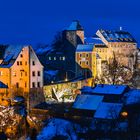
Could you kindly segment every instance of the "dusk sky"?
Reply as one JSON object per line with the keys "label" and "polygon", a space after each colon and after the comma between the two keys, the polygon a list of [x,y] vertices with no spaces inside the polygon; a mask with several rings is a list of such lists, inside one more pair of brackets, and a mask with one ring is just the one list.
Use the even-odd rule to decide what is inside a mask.
{"label": "dusk sky", "polygon": [[123,30],[129,31],[136,39],[136,40],[140,42],[140,0],[0,0],[0,44],[35,44],[42,43],[49,44],[52,40],[54,36],[57,32],[62,30],[70,24],[72,20],[78,19],[83,26],[85,30],[85,36],[91,36],[99,29],[119,29],[120,26],[122,26]]}

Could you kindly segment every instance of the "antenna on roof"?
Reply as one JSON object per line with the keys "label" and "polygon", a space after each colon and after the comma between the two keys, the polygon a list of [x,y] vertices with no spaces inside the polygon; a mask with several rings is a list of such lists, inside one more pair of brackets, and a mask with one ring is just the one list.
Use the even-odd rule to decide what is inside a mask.
{"label": "antenna on roof", "polygon": [[120,31],[122,31],[122,27],[120,25]]}

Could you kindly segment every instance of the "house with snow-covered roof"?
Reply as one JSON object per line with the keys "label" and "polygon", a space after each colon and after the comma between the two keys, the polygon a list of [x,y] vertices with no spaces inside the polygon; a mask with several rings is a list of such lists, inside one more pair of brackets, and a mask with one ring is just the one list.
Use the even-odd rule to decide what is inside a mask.
{"label": "house with snow-covered roof", "polygon": [[121,131],[122,129],[122,128],[121,124],[124,123],[127,125],[128,124],[124,122],[126,121],[121,121],[122,117],[121,115],[123,114],[121,114],[123,111],[123,104],[121,103],[115,103],[109,102],[111,103],[102,102],[98,107],[93,117],[92,124],[91,122],[91,127],[93,130],[102,131],[111,131],[109,130]]}
{"label": "house with snow-covered roof", "polygon": [[124,85],[112,85],[102,84],[99,84],[95,85],[95,87],[83,87],[81,90],[82,94],[91,95],[97,95],[104,96],[104,97],[103,101],[108,102],[121,102],[122,100],[122,96],[123,98],[124,94],[130,90],[128,86]]}
{"label": "house with snow-covered roof", "polygon": [[85,116],[89,117],[93,116],[93,115],[97,109],[99,105],[103,100],[104,97],[103,96],[93,95],[88,95],[80,94],[82,95],[78,95],[76,98],[74,103],[72,107],[73,111],[73,114],[76,115],[81,116]]}
{"label": "house with snow-covered roof", "polygon": [[6,96],[22,95],[27,97],[27,94],[33,90],[34,89],[39,92],[43,91],[42,90],[43,84],[43,67],[35,53],[32,47],[27,45],[7,45],[5,46],[0,46],[0,81],[8,87],[8,91],[7,89],[4,93],[5,93],[8,95]]}

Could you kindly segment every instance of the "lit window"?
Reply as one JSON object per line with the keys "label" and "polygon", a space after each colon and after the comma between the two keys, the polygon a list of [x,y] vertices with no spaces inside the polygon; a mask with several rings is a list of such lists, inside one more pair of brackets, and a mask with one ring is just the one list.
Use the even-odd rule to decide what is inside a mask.
{"label": "lit window", "polygon": [[65,61],[65,57],[63,57],[63,61]]}
{"label": "lit window", "polygon": [[49,60],[51,60],[51,57],[49,57]]}
{"label": "lit window", "polygon": [[32,76],[35,76],[35,71],[32,71]]}
{"label": "lit window", "polygon": [[14,76],[16,76],[16,72],[14,70],[13,75]]}
{"label": "lit window", "polygon": [[42,75],[41,74],[39,70],[38,72],[38,76]]}
{"label": "lit window", "polygon": [[54,60],[56,60],[56,57],[54,57]]}
{"label": "lit window", "polygon": [[35,65],[35,61],[32,61],[32,65]]}
{"label": "lit window", "polygon": [[32,88],[35,88],[35,82],[32,82]]}

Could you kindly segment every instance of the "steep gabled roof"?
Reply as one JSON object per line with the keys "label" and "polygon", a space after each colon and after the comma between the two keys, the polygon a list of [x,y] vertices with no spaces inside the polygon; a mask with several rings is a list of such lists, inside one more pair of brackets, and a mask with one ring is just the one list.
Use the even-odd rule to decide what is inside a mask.
{"label": "steep gabled roof", "polygon": [[108,42],[134,42],[135,44],[136,41],[130,33],[125,31],[119,30],[120,31],[108,30],[104,30],[100,29],[102,30],[98,30],[102,35]]}
{"label": "steep gabled roof", "polygon": [[73,105],[73,108],[76,109],[91,110],[96,110],[98,106],[102,101],[104,97],[103,96],[91,95],[86,95],[82,94],[77,96],[75,101]]}
{"label": "steep gabled roof", "polygon": [[70,31],[83,30],[83,27],[81,26],[79,21],[77,20],[76,20],[72,21],[72,22],[68,28],[66,30]]}
{"label": "steep gabled roof", "polygon": [[92,52],[94,47],[94,45],[92,44],[87,45],[85,44],[79,44],[77,47],[76,52]]}
{"label": "steep gabled roof", "polygon": [[3,48],[0,47],[0,50],[3,55],[1,55],[1,59],[3,60],[1,64],[0,63],[0,67],[7,68],[7,67],[11,67],[15,61],[19,54],[25,46],[21,45],[10,45],[8,46],[3,47],[5,48],[1,47]]}
{"label": "steep gabled roof", "polygon": [[4,83],[0,81],[0,88],[8,88],[8,86],[4,84]]}

